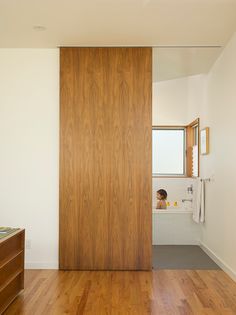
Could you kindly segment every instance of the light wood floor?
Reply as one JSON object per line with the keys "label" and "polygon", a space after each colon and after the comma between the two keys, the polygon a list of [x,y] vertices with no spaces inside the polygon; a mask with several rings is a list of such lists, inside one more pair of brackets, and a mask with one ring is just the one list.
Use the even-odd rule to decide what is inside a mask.
{"label": "light wood floor", "polygon": [[223,271],[209,271],[161,270],[150,272],[91,272],[44,270],[30,270],[26,271],[25,290],[13,303],[3,315],[21,314],[34,315],[32,314],[48,315],[79,314],[77,315],[90,314],[97,315],[101,314],[114,315],[144,315],[148,314],[163,315],[189,315],[193,314],[200,315],[236,315],[236,283],[231,280]]}

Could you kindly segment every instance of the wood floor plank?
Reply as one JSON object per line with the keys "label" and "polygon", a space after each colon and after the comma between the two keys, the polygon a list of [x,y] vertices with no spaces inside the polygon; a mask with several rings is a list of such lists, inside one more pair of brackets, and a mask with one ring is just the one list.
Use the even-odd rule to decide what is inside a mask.
{"label": "wood floor plank", "polygon": [[62,315],[66,314],[77,315],[236,315],[236,283],[229,278],[223,271],[203,270],[199,271],[193,270],[158,270],[150,272],[92,271],[27,270],[25,274],[26,275],[24,292],[16,299],[6,311],[3,315]]}

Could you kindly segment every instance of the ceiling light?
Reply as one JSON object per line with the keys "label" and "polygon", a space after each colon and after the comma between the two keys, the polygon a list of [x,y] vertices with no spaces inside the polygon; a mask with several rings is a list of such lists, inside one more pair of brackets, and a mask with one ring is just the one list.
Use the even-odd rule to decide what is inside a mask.
{"label": "ceiling light", "polygon": [[36,31],[45,31],[46,29],[47,28],[41,25],[36,25],[32,27],[34,28],[33,29]]}

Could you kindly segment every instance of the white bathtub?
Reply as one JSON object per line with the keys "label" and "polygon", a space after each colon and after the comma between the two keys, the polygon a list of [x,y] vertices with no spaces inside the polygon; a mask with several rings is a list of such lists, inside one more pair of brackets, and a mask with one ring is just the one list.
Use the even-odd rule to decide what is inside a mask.
{"label": "white bathtub", "polygon": [[192,210],[184,208],[169,208],[166,210],[153,209],[152,213],[153,217],[153,229],[152,227],[153,235],[152,234],[153,241],[153,245],[195,245],[199,244],[200,232],[200,226],[192,220]]}

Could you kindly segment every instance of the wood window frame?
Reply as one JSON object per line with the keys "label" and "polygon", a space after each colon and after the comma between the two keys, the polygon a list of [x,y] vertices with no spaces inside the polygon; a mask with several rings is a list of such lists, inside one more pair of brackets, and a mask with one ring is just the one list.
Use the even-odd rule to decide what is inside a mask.
{"label": "wood window frame", "polygon": [[186,177],[194,177],[192,173],[192,162],[193,160],[192,149],[194,145],[194,127],[197,126],[198,126],[198,174],[197,174],[199,177],[200,169],[200,148],[199,144],[200,136],[200,119],[198,118],[196,119],[188,125],[186,127]]}

